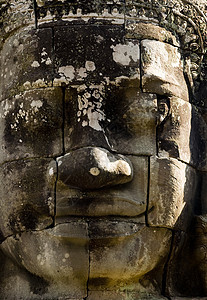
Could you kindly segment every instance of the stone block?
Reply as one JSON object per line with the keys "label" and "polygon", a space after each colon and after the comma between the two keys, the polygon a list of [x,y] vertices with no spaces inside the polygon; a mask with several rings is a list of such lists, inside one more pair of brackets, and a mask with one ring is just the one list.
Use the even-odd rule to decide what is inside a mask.
{"label": "stone block", "polygon": [[195,169],[188,165],[176,159],[170,158],[169,159],[163,158],[151,157],[150,162],[150,181],[149,192],[148,223],[150,226],[167,227],[173,229],[186,230],[190,223],[194,214],[195,203],[197,199],[196,197],[198,178]]}
{"label": "stone block", "polygon": [[[124,287],[126,288],[126,284],[131,287],[133,291],[136,291],[139,279],[157,266],[166,259],[169,253],[171,237],[171,233],[170,230],[161,228],[150,228],[141,226],[137,228],[136,232],[120,237],[115,235],[112,237],[104,238],[92,238],[90,244],[90,269],[89,290],[118,290]],[[126,224],[128,221],[128,226],[133,225],[126,218],[125,220]]]}
{"label": "stone block", "polygon": [[0,100],[1,101],[17,94],[22,90],[34,88],[51,86],[52,84],[53,73],[52,52],[52,29],[31,30],[31,28],[26,28],[26,29],[8,38],[6,42],[5,42],[1,51],[0,62],[1,75],[0,86],[1,93]]}
{"label": "stone block", "polygon": [[[107,90],[103,87],[97,86],[90,89],[78,92],[71,89],[66,91],[66,110],[65,145],[66,151],[77,148],[91,146],[101,147],[124,154],[145,155],[156,155],[156,135],[157,113],[157,97],[153,94],[147,94],[141,93],[139,87],[130,87],[122,88],[116,87],[111,87]],[[100,97],[97,100],[90,96],[96,94]],[[90,98],[85,99],[85,95]]]}
{"label": "stone block", "polygon": [[[67,297],[67,299],[84,299],[87,295],[87,284],[89,268],[88,238],[87,229],[87,223],[78,221],[80,222],[72,223],[60,224],[54,228],[40,231],[25,232],[15,238],[13,237],[9,237],[2,243],[1,248],[8,256],[17,262],[29,271],[28,278],[33,274],[33,289],[38,288],[37,284],[34,280],[35,275],[39,277],[39,282],[43,281],[47,283],[45,291],[42,293],[41,298],[34,298],[37,299],[59,299]],[[30,295],[28,295],[26,299],[30,299]],[[23,286],[19,286],[22,290]]]}
{"label": "stone block", "polygon": [[56,217],[63,217],[68,215],[83,216],[94,216],[101,217],[110,215],[115,216],[129,216],[131,217],[143,215],[146,210],[148,174],[148,158],[142,157],[128,156],[133,166],[133,180],[130,182],[112,187],[102,188],[94,190],[86,190],[74,189],[64,184],[59,180],[57,181],[56,194]]}
{"label": "stone block", "polygon": [[149,293],[148,295],[140,292],[135,292],[127,291],[123,292],[113,291],[89,291],[87,300],[98,300],[96,299],[105,300],[139,300],[137,299],[146,300],[159,300],[168,299],[165,297],[152,294]]}
{"label": "stone block", "polygon": [[0,191],[1,195],[0,202],[0,208],[1,212],[0,219],[0,225],[1,233],[3,237],[29,230],[41,230],[47,227],[53,223],[54,209],[54,185],[47,183],[47,170],[51,159],[34,159],[32,160],[22,160],[5,163],[0,168],[0,175],[1,187]]}
{"label": "stone block", "polygon": [[26,157],[41,157],[56,156],[62,154],[62,125],[63,121],[62,92],[60,88],[48,88],[44,89],[37,89],[23,92],[10,99],[0,102],[0,134],[1,144],[0,163],[11,160],[20,159]]}
{"label": "stone block", "polygon": [[158,109],[160,116],[160,123],[158,127],[157,133],[158,147],[158,155],[161,157],[172,157],[177,158],[193,166],[198,169],[202,170],[206,170],[206,153],[207,127],[205,122],[202,117],[194,106],[187,102],[181,99],[174,97],[165,98],[165,97],[158,99]]}
{"label": "stone block", "polygon": [[163,42],[152,40],[146,40],[141,41],[141,62],[142,68],[141,72],[142,78],[142,87],[144,92],[151,93],[155,93],[159,95],[170,95],[178,97],[186,101],[189,101],[188,88],[183,73],[184,69],[184,65],[183,60],[178,48]]}
{"label": "stone block", "polygon": [[169,31],[168,31],[164,28],[154,24],[141,22],[135,23],[137,22],[132,19],[126,17],[126,26],[125,24],[126,30],[126,38],[136,38],[142,40],[144,39],[155,40],[166,43],[168,43],[179,48],[180,44],[177,38]]}
{"label": "stone block", "polygon": [[57,158],[58,168],[58,180],[64,184],[70,187],[79,189],[84,190],[97,190],[97,189],[109,186],[121,185],[131,181],[133,177],[133,168],[130,160],[123,155],[113,154],[105,149],[97,147],[85,147],[68,153],[63,156]]}
{"label": "stone block", "polygon": [[18,29],[23,27],[27,24],[34,28],[35,20],[34,8],[34,4],[33,0],[21,0],[21,2],[17,1],[13,2],[1,3],[0,12],[1,19],[0,20],[1,24],[0,35],[0,48],[1,48],[7,37]]}
{"label": "stone block", "polygon": [[[137,155],[156,155],[156,135],[157,113],[157,97],[153,94],[145,94],[138,91],[134,89],[128,89],[122,97],[123,101],[120,106],[116,102],[108,105],[108,112],[107,118],[110,120],[105,130],[110,145],[112,149],[119,153]],[[120,97],[116,100],[120,101]]]}
{"label": "stone block", "polygon": [[94,84],[99,84],[105,82],[105,84],[110,83],[114,84],[118,80],[122,79],[139,81],[139,63],[140,57],[139,44],[139,40],[128,40],[123,43],[124,33],[124,29],[120,26],[86,26],[76,25],[78,26],[67,27],[55,26],[54,33],[55,65],[55,78],[54,85],[71,84],[79,85],[84,84],[89,87]]}

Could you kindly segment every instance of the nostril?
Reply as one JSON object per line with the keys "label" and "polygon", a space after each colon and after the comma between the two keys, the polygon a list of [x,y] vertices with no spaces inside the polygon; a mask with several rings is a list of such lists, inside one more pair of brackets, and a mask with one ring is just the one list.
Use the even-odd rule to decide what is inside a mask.
{"label": "nostril", "polygon": [[117,154],[113,154],[106,150],[107,149],[92,147],[86,147],[74,151],[63,156],[58,159],[58,180],[69,186],[74,188],[85,189],[97,189],[106,186],[122,184],[126,183],[132,180],[133,174],[133,168],[131,163],[129,159],[121,155]]}

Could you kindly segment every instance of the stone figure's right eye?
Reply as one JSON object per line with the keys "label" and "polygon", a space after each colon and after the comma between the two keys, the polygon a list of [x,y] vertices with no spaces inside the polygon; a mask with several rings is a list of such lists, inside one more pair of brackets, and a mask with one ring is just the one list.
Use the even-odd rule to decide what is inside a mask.
{"label": "stone figure's right eye", "polygon": [[170,102],[169,97],[165,96],[157,95],[157,99],[158,113],[158,122],[159,124],[163,122],[169,115],[170,111]]}

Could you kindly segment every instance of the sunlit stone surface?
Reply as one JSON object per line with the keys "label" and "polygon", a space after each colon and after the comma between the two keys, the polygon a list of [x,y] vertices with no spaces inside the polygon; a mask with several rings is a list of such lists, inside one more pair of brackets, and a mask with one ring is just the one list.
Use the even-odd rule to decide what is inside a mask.
{"label": "sunlit stone surface", "polygon": [[28,1],[9,0],[0,2],[0,178],[1,182],[0,191],[0,299],[29,299],[118,300],[207,299],[207,203],[206,173],[207,109],[206,4],[204,0],[190,2],[182,0],[125,0],[103,1],[42,0]]}

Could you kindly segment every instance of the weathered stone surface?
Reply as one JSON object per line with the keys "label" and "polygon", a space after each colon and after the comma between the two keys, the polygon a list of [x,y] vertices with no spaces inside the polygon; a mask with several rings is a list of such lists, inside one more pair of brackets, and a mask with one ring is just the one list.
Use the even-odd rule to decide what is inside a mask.
{"label": "weathered stone surface", "polygon": [[12,32],[19,28],[20,28],[26,24],[31,24],[34,28],[35,20],[34,4],[33,0],[22,0],[6,1],[2,0],[0,4],[0,48],[1,48],[5,40],[10,34]]}
{"label": "weathered stone surface", "polygon": [[186,230],[190,223],[194,214],[197,188],[197,182],[196,171],[190,166],[175,159],[169,158],[171,159],[152,157],[150,160],[150,177],[148,222],[150,226],[168,227],[169,228],[181,230]]}
{"label": "weathered stone surface", "polygon": [[201,170],[206,170],[206,154],[207,126],[201,115],[199,114],[197,109],[192,105],[185,101],[176,97],[168,97],[170,98],[162,97],[158,98],[158,108],[160,116],[160,123],[158,127],[157,133],[158,149],[158,155],[161,157],[172,157],[177,158]]}
{"label": "weathered stone surface", "polygon": [[[189,1],[175,0],[116,0],[112,1],[90,0],[35,0],[33,14],[30,0],[2,0],[0,4],[0,67],[2,75],[0,85],[1,128],[2,157],[0,154],[0,208],[2,212],[2,245],[3,253],[0,257],[0,299],[71,299],[76,300],[91,299],[158,299],[174,297],[206,296],[206,221],[205,188],[206,156],[206,86],[207,75],[206,44],[206,3],[202,0]],[[135,171],[129,181],[120,179],[120,172],[123,173],[123,162]],[[112,163],[119,161],[122,156],[122,164],[117,166],[118,172],[110,173]],[[90,149],[99,149],[103,154],[95,161]],[[190,224],[195,213],[200,215],[195,223]],[[88,172],[97,179],[89,180]],[[107,154],[110,160],[103,159]]]}
{"label": "weathered stone surface", "polygon": [[99,85],[105,83],[114,82],[125,78],[129,80],[134,79],[139,80],[139,58],[140,60],[139,44],[139,40],[132,40],[124,41],[124,31],[122,27],[116,26],[106,26],[102,27],[96,26],[80,26],[68,27],[64,26],[62,27],[55,27],[54,32],[55,66],[55,71],[56,71],[54,83],[56,85],[67,84],[67,83],[80,85],[85,84],[88,88],[95,83]]}
{"label": "weathered stone surface", "polygon": [[[171,232],[167,229],[142,227],[137,232],[128,236],[108,238],[108,239],[93,238],[90,244],[90,271],[89,290],[104,290],[111,289],[113,290],[125,286],[127,281],[129,285],[133,286],[136,291],[136,285],[139,278],[150,271],[162,261],[166,259],[166,256],[169,251],[171,236]],[[123,276],[120,278],[120,273]],[[104,247],[102,246],[104,242]]]}
{"label": "weathered stone surface", "polygon": [[127,18],[126,23],[126,31],[127,29],[126,37],[129,38],[136,38],[142,40],[142,39],[157,40],[161,42],[168,43],[175,46],[179,47],[180,43],[178,39],[170,32],[164,28],[154,24],[141,22],[137,23],[134,20]]}
{"label": "weathered stone surface", "polygon": [[137,155],[155,155],[156,151],[156,134],[157,112],[157,100],[155,94],[144,94],[139,91],[135,90],[128,90],[124,96],[123,106],[116,103],[112,104],[115,108],[114,109],[109,106],[109,118],[111,121],[105,131],[108,135],[108,139],[112,149],[120,153],[132,154]]}
{"label": "weathered stone surface", "polygon": [[[65,138],[65,147],[68,152],[70,149],[89,146],[99,146],[119,153],[141,155],[156,155],[156,140],[157,106],[157,97],[153,94],[147,94],[141,93],[140,89],[135,87],[119,88],[109,87],[105,90],[104,86],[94,86],[90,89],[87,89],[83,91],[75,92],[71,90],[66,91],[66,115]],[[97,95],[97,100],[93,97]]]}
{"label": "weathered stone surface", "polygon": [[37,89],[23,92],[10,99],[0,102],[0,136],[1,142],[0,163],[11,160],[20,159],[19,158],[56,156],[61,154],[63,150],[62,147],[62,125],[63,121],[62,92],[61,88],[46,88],[45,90]]}
{"label": "weathered stone surface", "polygon": [[[58,180],[56,190],[56,216],[61,217],[69,215],[84,216],[105,216],[109,215],[122,216],[136,216],[144,214],[146,208],[148,176],[148,159],[143,157],[128,156],[128,159],[132,162],[134,175],[132,181],[124,184],[90,191],[69,188],[69,187]],[[52,181],[54,175],[52,173]],[[61,168],[60,164],[59,168]]]}
{"label": "weathered stone surface", "polygon": [[[18,238],[10,237],[1,245],[1,249],[9,255],[13,259],[22,265],[32,274],[34,274],[40,278],[47,282],[47,287],[42,295],[38,299],[55,299],[67,296],[76,299],[84,298],[87,294],[87,285],[89,265],[88,240],[87,224],[79,221],[75,223],[61,224],[54,228],[36,232],[23,232]],[[17,288],[17,293],[20,295]]]}
{"label": "weathered stone surface", "polygon": [[23,30],[7,39],[0,54],[0,67],[1,71],[0,90],[1,90],[0,101],[8,98],[17,94],[22,90],[34,88],[51,86],[52,84],[53,73],[52,58],[52,30],[48,28],[39,30],[32,30],[29,28]]}
{"label": "weathered stone surface", "polygon": [[66,154],[65,156],[59,157],[57,160],[58,166],[58,180],[64,184],[72,188],[77,188],[82,190],[86,189],[87,190],[98,189],[106,186],[110,186],[122,184],[126,183],[131,181],[133,177],[133,168],[130,160],[122,155],[114,154],[102,148],[94,147],[85,147]]}
{"label": "weathered stone surface", "polygon": [[73,25],[82,24],[103,24],[116,24],[123,25],[125,20],[125,5],[124,1],[118,1],[114,0],[109,2],[106,2],[102,0],[93,0],[89,2],[75,1],[61,0],[61,2],[57,2],[56,0],[41,1],[37,1],[37,14],[38,24],[43,27],[45,22],[55,21],[60,22],[61,19],[68,22],[67,24]]}
{"label": "weathered stone surface", "polygon": [[153,93],[160,95],[171,95],[176,96],[186,101],[189,101],[189,96],[187,87],[183,72],[184,64],[180,53],[177,47],[172,46],[168,44],[159,41],[147,40],[143,40],[141,43],[141,51],[142,71],[141,69],[142,77],[142,87],[144,92]]}
{"label": "weathered stone surface", "polygon": [[3,164],[0,168],[1,194],[0,203],[0,208],[1,212],[0,216],[1,232],[2,238],[7,237],[7,236],[29,230],[41,230],[47,227],[53,223],[54,209],[54,187],[52,184],[48,185],[47,178],[47,169],[51,159],[36,159],[32,160],[20,160]]}
{"label": "weathered stone surface", "polygon": [[206,285],[207,263],[206,257],[207,251],[206,252],[207,228],[207,220],[206,215],[197,215],[193,220],[189,229],[187,233],[179,232],[175,233],[174,237],[174,241],[172,251],[169,262],[167,267],[166,290],[166,294],[173,298],[178,299],[206,299],[207,283]]}
{"label": "weathered stone surface", "polygon": [[160,300],[167,299],[166,297],[150,294],[150,293],[147,295],[143,293],[139,292],[135,292],[127,291],[123,292],[105,291],[89,291],[88,298],[86,299],[91,300],[98,300],[96,299],[105,300],[135,300],[139,299],[146,300]]}

